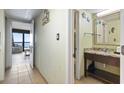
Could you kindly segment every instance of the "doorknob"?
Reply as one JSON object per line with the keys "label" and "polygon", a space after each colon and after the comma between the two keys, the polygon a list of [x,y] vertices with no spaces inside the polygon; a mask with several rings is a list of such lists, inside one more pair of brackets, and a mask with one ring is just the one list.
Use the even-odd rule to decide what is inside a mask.
{"label": "doorknob", "polygon": [[124,55],[124,45],[122,45],[121,48],[121,54]]}

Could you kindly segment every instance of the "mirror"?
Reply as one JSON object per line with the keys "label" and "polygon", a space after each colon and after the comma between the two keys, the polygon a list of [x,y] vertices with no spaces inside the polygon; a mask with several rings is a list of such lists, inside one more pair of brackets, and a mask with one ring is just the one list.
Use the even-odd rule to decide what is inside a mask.
{"label": "mirror", "polygon": [[94,36],[95,44],[108,44],[115,45],[119,45],[120,39],[120,13],[119,11],[117,12],[111,13],[103,16],[99,16],[99,18],[95,13],[94,18],[94,30],[95,34]]}

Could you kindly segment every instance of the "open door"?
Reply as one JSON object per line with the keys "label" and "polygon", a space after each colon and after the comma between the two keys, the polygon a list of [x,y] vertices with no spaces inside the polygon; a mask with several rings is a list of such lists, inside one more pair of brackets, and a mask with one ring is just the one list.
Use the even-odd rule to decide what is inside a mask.
{"label": "open door", "polygon": [[79,56],[80,53],[79,52],[80,48],[79,45],[80,47],[79,43],[80,45],[79,40],[79,11],[76,11],[76,79],[78,79],[79,81],[80,77],[80,54]]}
{"label": "open door", "polygon": [[31,24],[30,37],[30,64],[33,69],[34,63],[34,20],[32,20]]}
{"label": "open door", "polygon": [[77,10],[73,10],[73,38],[74,36],[73,43],[74,41],[73,45],[74,43],[73,49],[74,47],[73,53],[74,51],[73,59],[74,57],[75,72],[76,79],[78,79],[79,81],[80,77],[80,66],[79,53],[79,12]]}

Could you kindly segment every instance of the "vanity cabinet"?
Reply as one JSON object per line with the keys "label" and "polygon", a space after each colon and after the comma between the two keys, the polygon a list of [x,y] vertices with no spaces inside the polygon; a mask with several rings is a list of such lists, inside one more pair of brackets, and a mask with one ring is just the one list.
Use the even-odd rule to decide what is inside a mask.
{"label": "vanity cabinet", "polygon": [[84,65],[85,77],[87,77],[87,75],[93,76],[94,77],[105,82],[106,83],[120,83],[120,76],[114,74],[109,72],[98,69],[94,67],[95,68],[94,72],[89,72],[87,69],[87,59],[93,61],[91,62],[95,64],[95,62],[99,62],[104,64],[113,66],[120,67],[120,58],[118,57],[114,57],[110,55],[104,55],[89,53],[85,52],[84,55]]}

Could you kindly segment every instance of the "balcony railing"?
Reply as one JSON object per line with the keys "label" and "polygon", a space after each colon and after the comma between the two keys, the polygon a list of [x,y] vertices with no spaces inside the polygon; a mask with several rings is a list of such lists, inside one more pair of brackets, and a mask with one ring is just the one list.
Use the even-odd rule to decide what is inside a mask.
{"label": "balcony railing", "polygon": [[21,46],[25,49],[26,47],[26,49],[30,47],[30,42],[24,42],[24,46],[23,47],[23,42],[14,42],[14,46]]}

